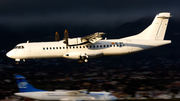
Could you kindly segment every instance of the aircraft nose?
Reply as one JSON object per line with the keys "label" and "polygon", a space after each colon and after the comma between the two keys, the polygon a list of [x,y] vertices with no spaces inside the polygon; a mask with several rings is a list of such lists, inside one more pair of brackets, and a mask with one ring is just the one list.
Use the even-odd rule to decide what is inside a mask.
{"label": "aircraft nose", "polygon": [[6,56],[10,58],[11,58],[12,54],[12,52],[10,50],[7,54],[6,52]]}
{"label": "aircraft nose", "polygon": [[10,52],[6,53],[6,56],[9,57],[10,57]]}

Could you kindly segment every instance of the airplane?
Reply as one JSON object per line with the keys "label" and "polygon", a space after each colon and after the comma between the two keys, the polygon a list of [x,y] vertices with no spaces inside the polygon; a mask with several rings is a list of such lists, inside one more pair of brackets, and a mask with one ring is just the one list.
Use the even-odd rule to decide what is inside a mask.
{"label": "airplane", "polygon": [[99,101],[97,100],[106,101],[113,101],[118,99],[109,92],[89,92],[86,90],[63,90],[47,91],[35,88],[30,84],[27,82],[25,77],[21,75],[15,75],[15,78],[17,82],[18,87],[20,92],[18,93],[13,93],[18,96],[30,98],[38,100],[47,100],[51,101],[55,100],[64,101],[86,101],[84,100],[93,101]]}
{"label": "airplane", "polygon": [[[21,60],[25,61],[25,59],[49,58],[60,58],[77,59],[79,63],[83,63],[88,62],[88,59],[93,58],[104,56],[117,55],[129,54],[133,52],[136,52],[153,48],[171,43],[171,40],[164,40],[164,38],[169,19],[171,16],[169,12],[164,12],[156,15],[152,23],[144,30],[141,33],[127,37],[118,39],[102,39],[102,35],[106,34],[103,32],[97,32],[93,34],[84,37],[70,38],[69,37],[67,30],[65,30],[64,34],[64,38],[63,40],[59,40],[59,38],[56,38],[56,41],[50,42],[31,42],[27,41],[27,43],[21,43],[15,46],[15,48],[9,51],[6,55],[8,57],[14,59],[18,62],[17,63]],[[59,37],[57,31],[55,35]]]}

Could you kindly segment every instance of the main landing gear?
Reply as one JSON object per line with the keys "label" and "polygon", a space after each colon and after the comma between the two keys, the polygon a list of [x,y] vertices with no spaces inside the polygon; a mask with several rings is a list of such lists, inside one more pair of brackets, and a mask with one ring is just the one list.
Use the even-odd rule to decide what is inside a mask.
{"label": "main landing gear", "polygon": [[88,62],[88,59],[78,59],[78,63],[84,63]]}
{"label": "main landing gear", "polygon": [[87,55],[85,56],[80,56],[80,59],[78,59],[78,63],[87,63],[88,61],[88,56]]}

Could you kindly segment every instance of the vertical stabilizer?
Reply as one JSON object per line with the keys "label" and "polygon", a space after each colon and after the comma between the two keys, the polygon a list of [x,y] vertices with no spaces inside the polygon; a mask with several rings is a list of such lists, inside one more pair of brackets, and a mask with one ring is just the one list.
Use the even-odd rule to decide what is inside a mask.
{"label": "vertical stabilizer", "polygon": [[20,75],[15,75],[15,79],[16,79],[19,90],[19,92],[31,92],[44,91],[44,90],[37,89],[35,88],[30,84],[26,81],[26,78]]}
{"label": "vertical stabilizer", "polygon": [[124,38],[125,39],[140,39],[155,40],[163,40],[165,35],[166,30],[168,23],[169,18],[170,16],[171,18],[170,13],[166,12],[167,13],[160,13],[156,15],[151,25],[149,26],[143,31],[139,34],[132,36]]}

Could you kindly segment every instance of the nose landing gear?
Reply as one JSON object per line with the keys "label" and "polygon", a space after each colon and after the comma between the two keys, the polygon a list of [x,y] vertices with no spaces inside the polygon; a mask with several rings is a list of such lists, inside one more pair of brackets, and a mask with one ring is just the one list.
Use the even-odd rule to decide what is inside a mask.
{"label": "nose landing gear", "polygon": [[20,60],[21,59],[15,59],[16,63],[16,65],[18,65]]}
{"label": "nose landing gear", "polygon": [[[21,59],[15,59],[16,63],[16,65],[18,65]],[[25,62],[25,59],[23,59],[23,62]]]}

